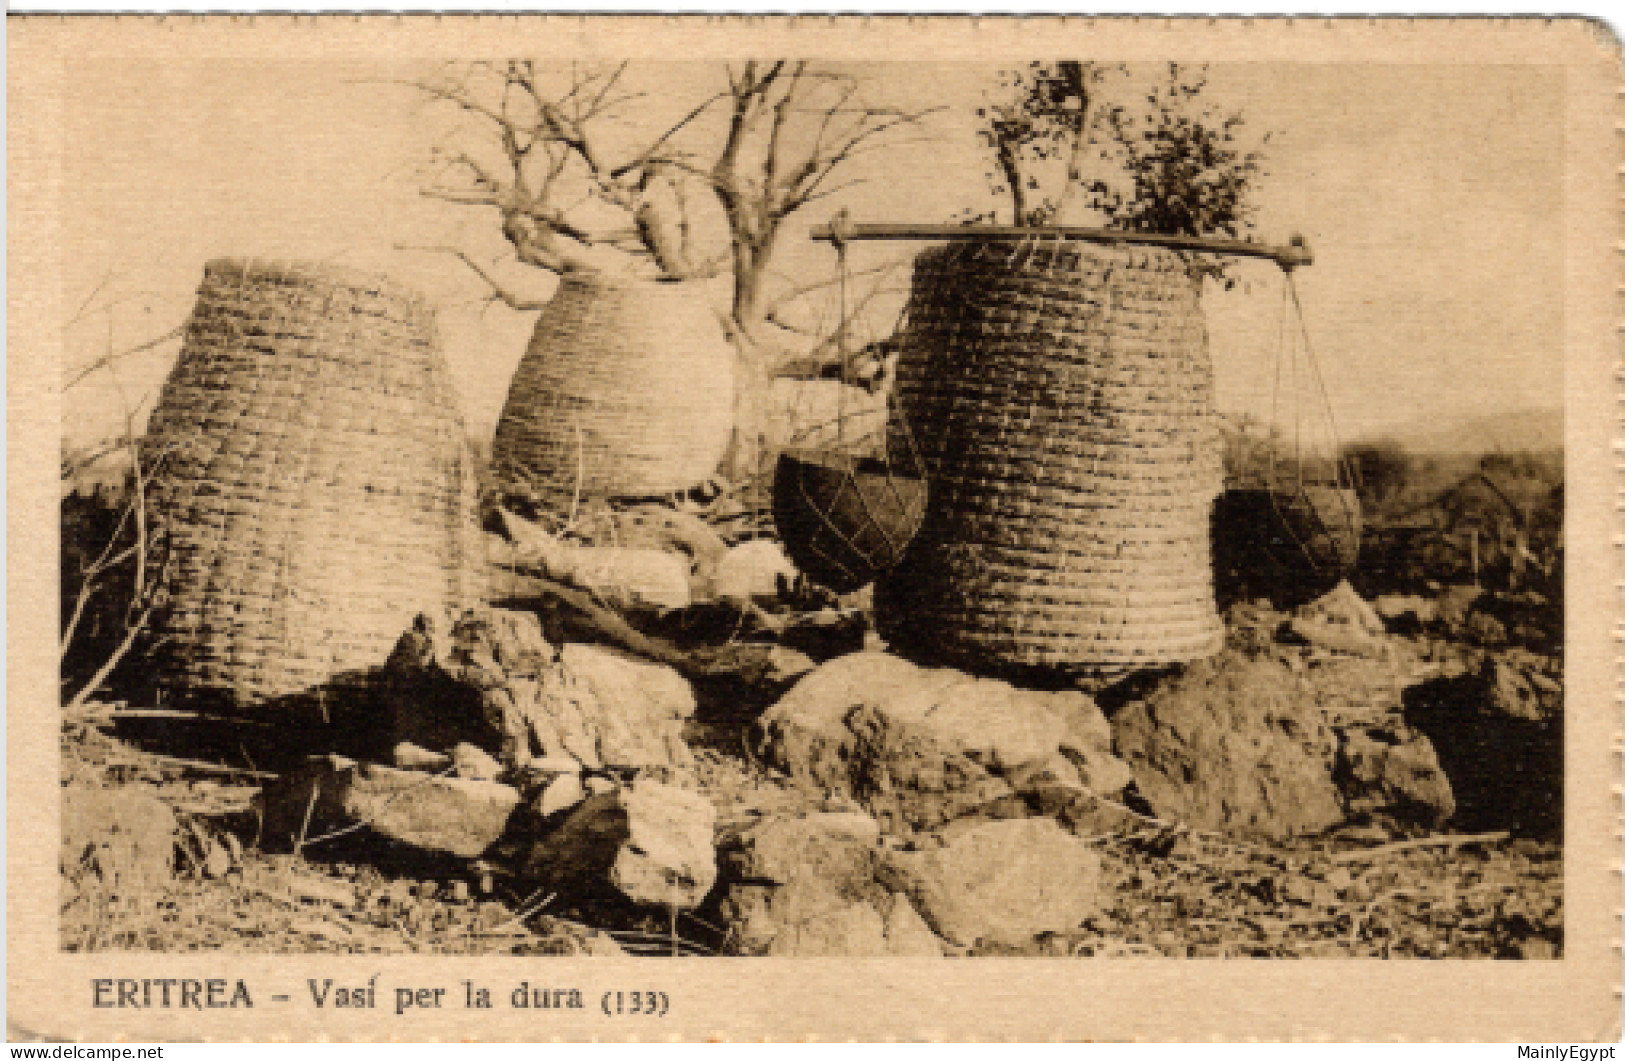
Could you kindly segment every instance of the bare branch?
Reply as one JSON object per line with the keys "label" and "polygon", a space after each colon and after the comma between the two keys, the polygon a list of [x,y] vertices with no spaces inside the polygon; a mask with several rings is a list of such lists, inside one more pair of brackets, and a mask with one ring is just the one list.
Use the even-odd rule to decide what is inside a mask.
{"label": "bare branch", "polygon": [[98,357],[74,374],[64,385],[64,390],[70,389],[97,371],[107,368],[116,361],[148,351],[184,335],[185,325],[179,325],[161,335],[130,347],[106,353]]}
{"label": "bare branch", "polygon": [[540,310],[547,304],[546,300],[527,299],[512,290],[491,274],[466,252],[456,247],[440,245],[413,245],[397,244],[397,250],[452,254],[457,258],[490,287],[494,297],[516,311],[525,312]]}
{"label": "bare branch", "polygon": [[726,93],[718,92],[709,97],[691,110],[657,138],[646,148],[631,160],[611,170],[610,177],[616,180],[623,178],[656,160],[669,161],[663,158],[661,151],[670,140],[714,105],[727,97]]}

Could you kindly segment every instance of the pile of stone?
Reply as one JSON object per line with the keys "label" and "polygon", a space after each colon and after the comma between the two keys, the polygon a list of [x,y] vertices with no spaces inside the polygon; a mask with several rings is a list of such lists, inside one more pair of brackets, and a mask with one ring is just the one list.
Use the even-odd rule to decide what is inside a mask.
{"label": "pile of stone", "polygon": [[265,842],[300,848],[365,828],[367,832],[429,852],[469,859],[504,858],[526,876],[555,886],[608,887],[632,902],[691,908],[710,891],[715,878],[714,809],[708,800],[680,785],[693,761],[681,729],[695,711],[694,691],[674,669],[596,645],[550,645],[532,613],[483,608],[452,616],[421,615],[398,644],[385,669],[385,699],[394,749],[391,764],[358,762],[338,756],[316,758],[267,789],[264,800]]}
{"label": "pile of stone", "polygon": [[[387,763],[324,756],[266,790],[265,839],[298,848],[363,830],[440,855],[497,862],[546,891],[693,916],[718,931],[716,948],[738,954],[917,956],[1025,947],[1044,934],[1073,932],[1097,907],[1099,834],[1170,823],[1229,836],[1284,840],[1378,819],[1402,830],[1440,828],[1457,810],[1451,779],[1427,734],[1407,719],[1406,659],[1378,613],[1345,585],[1295,613],[1254,615],[1255,631],[1208,660],[1127,681],[1099,701],[1075,688],[1036,689],[913,662],[874,648],[806,665],[806,672],[750,725],[748,750],[784,798],[757,805],[700,786],[696,757],[683,737],[697,710],[694,690],[674,668],[596,645],[549,643],[533,613],[484,608],[452,616],[420,616],[390,658],[385,685],[392,753]],[[1545,721],[1561,687],[1537,669],[1496,666],[1475,677],[1473,693]]]}

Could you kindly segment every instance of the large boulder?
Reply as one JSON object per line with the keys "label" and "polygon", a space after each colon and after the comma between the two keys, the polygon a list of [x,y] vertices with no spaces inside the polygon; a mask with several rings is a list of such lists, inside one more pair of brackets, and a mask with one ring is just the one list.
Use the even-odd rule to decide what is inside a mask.
{"label": "large boulder", "polygon": [[178,827],[176,818],[169,806],[150,793],[137,787],[96,788],[74,785],[62,789],[60,867],[67,880],[78,881],[92,873],[105,885],[127,894],[165,887],[171,879]]}
{"label": "large boulder", "polygon": [[262,793],[263,841],[268,847],[286,849],[359,824],[381,836],[428,851],[472,859],[487,854],[506,833],[521,799],[517,789],[493,781],[435,775],[349,760],[336,754],[313,759],[269,785]]}
{"label": "large boulder", "polygon": [[696,712],[696,697],[688,682],[674,668],[601,646],[570,643],[559,652],[561,686],[566,692],[559,703],[540,698],[531,717],[534,732],[542,733],[550,723],[561,735],[578,734],[583,738],[574,757],[590,767],[601,765],[626,767],[683,766],[693,763],[691,753],[681,736],[683,723]]}
{"label": "large boulder", "polygon": [[943,846],[923,850],[886,852],[879,878],[911,900],[929,927],[946,940],[965,947],[980,944],[1020,944],[1042,933],[1070,931],[1096,910],[1099,858],[1088,846],[1045,817],[978,823],[946,830]]}
{"label": "large boulder", "polygon": [[934,828],[1012,793],[1010,786],[933,729],[903,715],[891,714],[874,705],[861,705],[847,715],[846,726],[855,737],[850,755],[850,792],[893,833]]}
{"label": "large boulder", "polygon": [[1333,775],[1350,814],[1380,814],[1433,829],[1441,826],[1456,812],[1453,790],[1428,739],[1407,729],[1359,728],[1342,733]]}
{"label": "large boulder", "polygon": [[942,956],[942,946],[906,897],[895,895],[877,881],[879,826],[862,813],[824,813],[766,818],[723,840],[724,883],[717,916],[728,925],[729,950],[744,955],[873,957]]}
{"label": "large boulder", "polygon": [[635,903],[689,909],[699,904],[716,882],[717,868],[714,846],[715,808],[703,795],[648,779],[639,779],[631,785],[588,797],[569,812],[557,829],[531,846],[523,861],[522,873],[551,889],[588,893],[606,886]]}
{"label": "large boulder", "polygon": [[1111,721],[1117,751],[1131,767],[1137,788],[1157,816],[1223,832],[1279,838],[1321,831],[1343,820],[1344,811],[1332,772],[1337,743],[1303,677],[1276,660],[1227,652],[1195,664],[1119,709]]}
{"label": "large boulder", "polygon": [[1355,656],[1384,657],[1389,651],[1384,623],[1378,612],[1355,591],[1346,580],[1326,594],[1297,610],[1286,625],[1291,634],[1314,647]]}
{"label": "large boulder", "polygon": [[1117,795],[1130,780],[1128,769],[1111,751],[1111,729],[1092,700],[1079,691],[1034,691],[948,669],[923,667],[884,652],[860,652],[832,660],[806,676],[757,721],[760,753],[773,765],[797,779],[835,794],[855,797],[896,831],[932,828],[1011,792],[1010,778],[1030,776],[1035,768],[1063,760],[1072,767],[1070,780],[1103,795]]}
{"label": "large boulder", "polygon": [[588,767],[684,767],[693,759],[681,736],[682,723],[695,712],[695,697],[686,680],[670,667],[599,646],[570,644],[556,650],[545,640],[535,614],[482,607],[453,616],[421,615],[401,639],[386,666],[386,696],[391,708],[395,742],[407,742],[433,752],[446,752],[465,742],[497,755],[505,767],[526,767],[536,758],[571,758]]}
{"label": "large boulder", "polygon": [[431,752],[449,752],[459,743],[472,743],[512,763],[528,760],[529,743],[519,699],[556,658],[556,651],[545,639],[535,614],[492,608],[479,608],[456,614],[421,613],[398,641],[385,666],[385,700],[390,712],[394,744],[407,743]]}

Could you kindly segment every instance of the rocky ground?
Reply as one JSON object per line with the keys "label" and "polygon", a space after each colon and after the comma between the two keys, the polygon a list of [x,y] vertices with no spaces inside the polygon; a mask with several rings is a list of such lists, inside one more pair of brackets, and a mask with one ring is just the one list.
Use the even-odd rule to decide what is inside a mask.
{"label": "rocky ground", "polygon": [[908,663],[866,638],[862,609],[777,591],[775,582],[717,570],[741,588],[628,625],[638,599],[553,593],[556,609],[498,609],[422,620],[408,632],[354,724],[323,746],[288,749],[282,727],[213,720],[191,712],[95,701],[63,721],[62,945],[69,949],[688,955],[1340,956],[1550,958],[1562,954],[1560,619],[1544,601],[1456,589],[1365,602],[1345,586],[1293,613],[1259,602],[1230,609],[1230,645],[1214,659],[1097,688],[1037,687]]}

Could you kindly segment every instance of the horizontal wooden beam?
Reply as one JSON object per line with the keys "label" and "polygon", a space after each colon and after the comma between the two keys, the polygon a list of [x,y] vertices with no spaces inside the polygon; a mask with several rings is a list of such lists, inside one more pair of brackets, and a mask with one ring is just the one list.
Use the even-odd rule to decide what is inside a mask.
{"label": "horizontal wooden beam", "polygon": [[1147,245],[1206,254],[1259,258],[1273,261],[1284,270],[1313,264],[1313,254],[1302,236],[1294,236],[1286,246],[1275,246],[1244,240],[1134,232],[1081,226],[1032,227],[1000,225],[888,224],[854,224],[841,215],[831,223],[813,228],[808,235],[814,240],[836,243],[865,240],[911,240],[1036,241],[1070,239],[1112,245]]}

